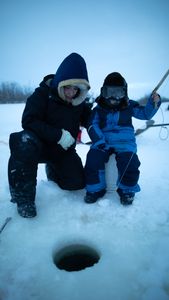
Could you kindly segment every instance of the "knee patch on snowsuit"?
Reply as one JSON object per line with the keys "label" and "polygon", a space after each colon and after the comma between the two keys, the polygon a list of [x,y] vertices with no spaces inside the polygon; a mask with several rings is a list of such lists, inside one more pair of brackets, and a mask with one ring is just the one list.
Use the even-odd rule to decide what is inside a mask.
{"label": "knee patch on snowsuit", "polygon": [[103,169],[105,163],[107,163],[109,158],[109,153],[103,150],[94,149],[90,149],[87,155],[87,166],[88,164],[91,168],[95,168],[97,167],[99,169]]}
{"label": "knee patch on snowsuit", "polygon": [[97,184],[100,180],[100,174],[102,173],[103,178],[104,177],[105,169],[105,163],[107,163],[109,158],[109,156],[108,152],[101,150],[94,149],[90,149],[90,150],[87,155],[87,157],[85,169],[86,180],[87,184]]}

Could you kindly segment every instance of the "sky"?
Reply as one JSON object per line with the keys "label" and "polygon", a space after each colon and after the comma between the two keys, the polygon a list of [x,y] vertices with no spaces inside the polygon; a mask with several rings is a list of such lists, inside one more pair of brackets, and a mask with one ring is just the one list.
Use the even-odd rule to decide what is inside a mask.
{"label": "sky", "polygon": [[[91,88],[90,92],[98,95],[105,77],[110,73],[116,71],[121,73],[125,78],[129,86],[129,97],[135,99],[143,96],[151,92],[165,73],[169,68],[169,40],[168,36],[169,20],[169,0],[106,0],[102,1],[92,0],[81,1],[77,0],[61,0],[63,1],[50,0],[50,2],[42,0],[31,0],[27,1],[23,0],[0,0],[0,30],[1,44],[0,67],[1,71],[0,76],[0,82],[16,82],[22,85],[35,88],[41,81],[45,75],[55,73],[58,67],[64,58],[72,52],[76,52],[82,55],[86,61]],[[168,77],[158,92],[163,96],[169,97],[169,81]]]}
{"label": "sky", "polygon": [[[7,178],[7,168],[9,156],[9,147],[8,143],[9,135],[12,131],[21,129],[20,121],[24,104],[0,104],[0,111],[0,230],[7,217],[11,219],[0,234],[0,300],[96,300],[169,300],[169,196],[169,162],[168,157],[169,139],[168,130],[157,127],[151,128],[137,136],[138,154],[141,162],[139,183],[142,190],[136,194],[133,204],[127,207],[121,205],[115,189],[115,184],[117,177],[113,155],[106,166],[107,192],[103,198],[93,204],[84,203],[83,198],[85,194],[85,190],[71,191],[61,190],[55,183],[47,181],[43,164],[39,165],[38,171],[36,201],[37,211],[37,218],[26,219],[19,216],[16,209],[16,205],[11,203]],[[59,269],[55,264],[59,256],[60,250],[63,256],[66,247],[72,246],[76,249],[78,244],[91,248],[99,254],[99,261],[94,265],[78,271],[71,272]],[[156,123],[160,123],[162,116],[161,109],[162,109],[165,121],[169,123],[169,116],[168,103],[162,103],[161,108],[153,118]],[[78,144],[77,151],[84,164],[89,146]],[[139,126],[135,118],[135,128],[144,126],[145,122],[139,120]],[[5,119],[8,114],[8,123]]]}

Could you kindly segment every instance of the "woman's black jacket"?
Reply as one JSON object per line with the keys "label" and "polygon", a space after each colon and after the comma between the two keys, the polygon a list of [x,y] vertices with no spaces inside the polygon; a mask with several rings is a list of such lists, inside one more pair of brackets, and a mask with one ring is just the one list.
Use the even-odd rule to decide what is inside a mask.
{"label": "woman's black jacket", "polygon": [[[48,144],[57,144],[61,137],[62,133],[62,129],[68,130],[75,139],[76,139],[79,131],[79,127],[82,126],[87,128],[88,120],[91,111],[91,107],[85,101],[77,106],[73,106],[64,101],[47,85],[45,80],[43,80],[39,87],[35,89],[34,93],[27,99],[26,105],[23,113],[22,120],[22,125],[23,129],[28,130],[33,132],[44,142]],[[50,75],[46,77],[50,77]]]}

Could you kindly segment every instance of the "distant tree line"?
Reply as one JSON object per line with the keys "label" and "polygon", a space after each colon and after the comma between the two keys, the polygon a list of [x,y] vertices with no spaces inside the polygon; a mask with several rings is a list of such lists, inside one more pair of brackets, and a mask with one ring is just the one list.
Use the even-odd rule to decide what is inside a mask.
{"label": "distant tree line", "polygon": [[[20,86],[17,82],[4,82],[0,83],[0,104],[7,103],[19,103],[26,102],[27,98],[32,94],[33,90],[32,88],[28,87],[24,87]],[[145,95],[145,96],[141,98],[138,100],[141,104],[145,105],[149,96]],[[87,97],[89,102],[92,101],[92,102],[94,101],[94,97],[93,94],[88,94],[88,96]],[[169,99],[164,97],[162,97],[162,102],[169,102]]]}
{"label": "distant tree line", "polygon": [[4,82],[0,83],[0,104],[7,103],[20,103],[25,102],[29,95],[30,96],[32,92],[32,89],[29,87],[23,87],[18,84],[19,83],[13,82]]}

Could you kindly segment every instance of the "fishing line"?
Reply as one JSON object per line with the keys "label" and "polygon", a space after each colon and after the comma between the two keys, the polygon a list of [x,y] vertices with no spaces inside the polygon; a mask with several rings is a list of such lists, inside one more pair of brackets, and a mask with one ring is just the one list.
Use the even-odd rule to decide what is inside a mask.
{"label": "fishing line", "polygon": [[[159,136],[160,140],[167,140],[169,136],[169,131],[167,126],[163,126],[163,124],[160,128],[159,132]],[[162,109],[160,106],[160,109],[162,117],[162,124],[166,123],[164,121],[164,114]]]}
{"label": "fishing line", "polygon": [[[118,181],[117,179],[118,183],[115,188],[110,189],[106,192],[112,193],[111,192],[117,191],[118,187],[119,189],[120,183],[121,183],[124,176],[131,161],[135,153],[136,152],[132,152],[132,153],[126,165],[122,174],[123,175],[121,175],[119,180]],[[117,163],[116,166],[117,168]]]}
{"label": "fishing line", "polygon": [[131,156],[126,165],[126,167],[125,167],[123,172],[122,175],[121,175],[117,185],[117,189],[119,187],[120,183],[121,183],[124,176],[131,161],[135,153],[134,151],[131,155]]}

